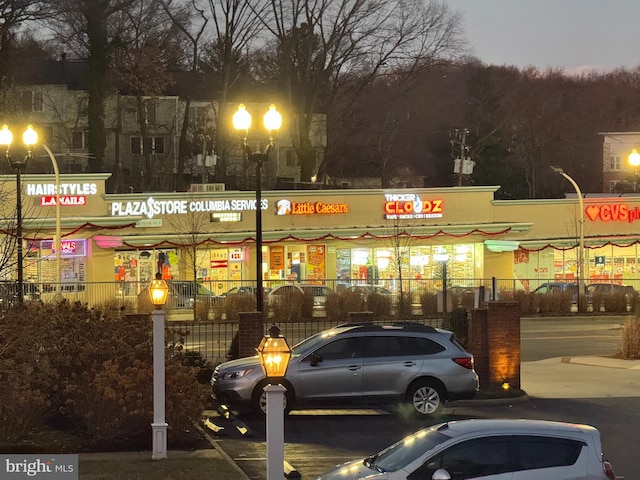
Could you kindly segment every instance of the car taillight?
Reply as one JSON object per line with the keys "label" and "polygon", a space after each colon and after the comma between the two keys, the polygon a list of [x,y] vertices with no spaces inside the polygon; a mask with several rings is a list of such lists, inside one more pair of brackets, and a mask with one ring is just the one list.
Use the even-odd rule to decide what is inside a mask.
{"label": "car taillight", "polygon": [[473,357],[460,357],[458,358],[453,358],[452,360],[459,365],[465,368],[469,369],[473,369],[474,366]]}
{"label": "car taillight", "polygon": [[605,460],[603,463],[603,470],[608,479],[613,480],[616,478],[611,464],[610,462]]}

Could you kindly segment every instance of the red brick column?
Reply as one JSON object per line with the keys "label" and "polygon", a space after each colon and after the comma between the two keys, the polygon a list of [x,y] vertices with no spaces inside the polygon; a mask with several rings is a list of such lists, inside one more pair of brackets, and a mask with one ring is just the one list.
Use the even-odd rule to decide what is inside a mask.
{"label": "red brick column", "polygon": [[470,312],[468,349],[474,356],[476,370],[479,376],[481,388],[499,386],[506,382],[513,388],[520,389],[521,385],[521,375],[520,364],[521,360],[520,337],[520,305],[516,302],[489,302],[487,309],[475,309]]}
{"label": "red brick column", "polygon": [[487,332],[487,308],[475,309],[469,311],[468,338],[468,351],[474,355],[474,361],[475,369],[479,377],[481,388],[489,382],[489,358]]}
{"label": "red brick column", "polygon": [[239,357],[252,356],[256,354],[256,349],[259,345],[261,340],[265,334],[265,329],[263,320],[263,316],[261,312],[239,312],[239,319],[238,344],[239,353]]}

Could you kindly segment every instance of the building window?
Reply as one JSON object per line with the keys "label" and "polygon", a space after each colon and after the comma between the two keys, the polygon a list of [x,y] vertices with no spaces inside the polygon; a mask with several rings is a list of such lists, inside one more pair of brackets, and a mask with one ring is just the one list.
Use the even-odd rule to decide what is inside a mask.
{"label": "building window", "polygon": [[194,129],[203,128],[206,126],[206,120],[207,108],[200,106],[190,106],[190,124]]}
{"label": "building window", "polygon": [[43,96],[42,92],[26,91],[22,93],[22,107],[23,111],[28,112],[43,112]]}
{"label": "building window", "polygon": [[611,156],[610,159],[610,170],[621,170],[621,160],[619,156]]}
{"label": "building window", "polygon": [[[164,141],[164,137],[148,137],[144,139],[144,154],[165,154]],[[138,155],[143,154],[143,142],[141,137],[131,137],[131,154]]]}
{"label": "building window", "polygon": [[296,157],[295,153],[293,149],[288,149],[286,150],[285,159],[285,165],[288,167],[295,167],[296,165]]}
{"label": "building window", "polygon": [[157,121],[157,104],[148,102],[150,103],[145,103],[145,107],[144,113],[145,117],[145,124],[150,125],[156,125]]}
{"label": "building window", "polygon": [[82,131],[73,131],[72,134],[72,141],[71,148],[75,150],[84,150],[86,147],[86,132]]}

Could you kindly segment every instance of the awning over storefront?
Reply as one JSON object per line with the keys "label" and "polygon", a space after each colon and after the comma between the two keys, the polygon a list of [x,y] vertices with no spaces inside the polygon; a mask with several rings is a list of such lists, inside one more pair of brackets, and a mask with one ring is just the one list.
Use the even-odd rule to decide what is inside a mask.
{"label": "awning over storefront", "polygon": [[[263,243],[276,243],[290,241],[317,241],[336,240],[347,241],[388,238],[398,236],[410,237],[421,240],[438,239],[449,239],[453,240],[471,236],[500,238],[527,231],[531,228],[532,224],[528,223],[492,223],[488,224],[473,224],[414,226],[408,225],[400,227],[332,228],[331,232],[315,229],[311,230],[263,231]],[[241,244],[255,241],[255,231],[245,231],[243,232],[216,232],[215,234],[189,235],[172,234],[166,235],[123,235],[123,246],[136,247],[182,246],[195,244]]]}

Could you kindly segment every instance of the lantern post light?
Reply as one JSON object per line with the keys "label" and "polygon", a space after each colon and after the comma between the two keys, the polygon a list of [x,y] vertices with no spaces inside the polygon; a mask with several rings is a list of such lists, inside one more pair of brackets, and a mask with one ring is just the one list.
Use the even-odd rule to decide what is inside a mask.
{"label": "lantern post light", "polygon": [[16,235],[17,257],[17,271],[18,301],[21,306],[24,301],[23,253],[22,216],[22,208],[21,175],[22,171],[26,168],[28,162],[32,157],[33,150],[38,139],[38,135],[30,124],[23,134],[23,141],[27,149],[27,153],[24,159],[14,159],[10,154],[10,149],[13,139],[13,135],[6,124],[0,131],[0,144],[5,150],[5,156],[12,168],[16,170]]}
{"label": "lantern post light", "polygon": [[256,166],[256,184],[255,186],[256,198],[256,307],[257,311],[262,313],[264,308],[264,302],[262,250],[262,207],[261,172],[262,164],[268,159],[268,155],[275,145],[275,136],[282,124],[282,116],[276,109],[275,105],[271,104],[268,111],[264,116],[264,125],[269,133],[269,142],[264,152],[253,152],[248,143],[247,138],[249,129],[251,125],[251,115],[246,109],[245,104],[240,104],[237,111],[233,116],[233,123],[234,127],[241,135],[244,152],[250,161],[255,162]]}
{"label": "lantern post light", "polygon": [[168,425],[165,420],[165,312],[163,308],[167,300],[169,288],[167,282],[161,278],[161,274],[156,274],[156,278],[149,286],[149,292],[154,308],[152,313],[153,327],[153,403],[152,444],[152,460],[158,460],[167,458],[167,429]]}
{"label": "lantern post light", "polygon": [[562,176],[571,183],[575,190],[578,198],[579,210],[579,237],[577,261],[577,268],[576,272],[578,289],[576,298],[577,302],[577,311],[580,312],[581,300],[584,292],[582,284],[583,280],[584,260],[584,234],[585,216],[583,195],[576,181],[561,168],[556,166],[551,166],[551,169],[556,173]]}
{"label": "lantern post light", "polygon": [[269,329],[269,334],[263,337],[257,350],[261,366],[265,375],[270,382],[264,388],[266,396],[266,426],[267,466],[267,480],[282,480],[284,469],[284,412],[286,388],[281,384],[286,372],[292,352],[285,338],[281,335],[278,327],[274,325]]}

